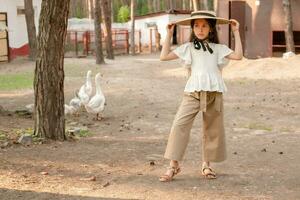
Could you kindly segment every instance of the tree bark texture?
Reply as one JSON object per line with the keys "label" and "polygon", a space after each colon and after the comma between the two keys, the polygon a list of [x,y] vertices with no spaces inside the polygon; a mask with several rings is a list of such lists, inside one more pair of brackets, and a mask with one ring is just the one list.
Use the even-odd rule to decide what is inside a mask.
{"label": "tree bark texture", "polygon": [[101,4],[102,0],[95,0],[95,9],[94,7],[95,15],[94,13],[95,18],[94,22],[95,28],[95,38],[96,56],[96,64],[102,64],[104,63],[104,59],[102,45],[102,38],[101,21],[101,15],[102,17],[101,8]]}
{"label": "tree bark texture", "polygon": [[193,0],[193,7],[194,11],[198,11],[199,9],[199,4],[198,0]]}
{"label": "tree bark texture", "polygon": [[34,115],[34,134],[40,137],[57,140],[66,140],[65,131],[64,100],[64,46],[67,30],[69,4],[70,0],[43,0],[41,6],[41,11],[39,24],[38,45],[38,51],[35,70],[34,83],[35,106]]}
{"label": "tree bark texture", "polygon": [[291,5],[291,1],[289,0],[283,0],[283,7],[285,15],[284,14],[285,30],[285,34],[286,46],[286,50],[287,52],[292,51],[290,52],[295,52],[294,40],[293,35],[293,31],[292,16]]}
{"label": "tree bark texture", "polygon": [[131,36],[130,34],[131,40],[130,38],[131,44],[131,51],[132,55],[135,55],[135,36],[134,38],[135,34],[135,16],[134,11],[135,1],[133,0],[131,0]]}
{"label": "tree bark texture", "polygon": [[34,10],[32,2],[32,0],[24,0],[25,13],[25,17],[26,21],[28,38],[29,46],[29,59],[33,61],[35,61],[36,56],[37,40],[36,35],[36,31],[34,14]]}
{"label": "tree bark texture", "polygon": [[106,48],[107,54],[107,58],[110,59],[114,59],[113,47],[112,40],[111,19],[111,4],[109,0],[102,0],[101,3],[101,5],[103,16],[104,25],[106,34],[105,35]]}
{"label": "tree bark texture", "polygon": [[89,2],[88,1],[89,9],[89,18],[94,19],[95,18],[94,15],[95,11],[94,10],[94,0],[88,0]]}

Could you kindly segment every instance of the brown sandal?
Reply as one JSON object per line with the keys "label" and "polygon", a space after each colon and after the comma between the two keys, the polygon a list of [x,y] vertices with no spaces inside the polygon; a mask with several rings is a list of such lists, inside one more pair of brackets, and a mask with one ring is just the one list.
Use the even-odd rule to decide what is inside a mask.
{"label": "brown sandal", "polygon": [[[214,171],[208,166],[204,166],[202,169],[202,174],[205,178],[210,179],[216,179],[217,178],[216,175],[215,171]],[[209,171],[209,172],[206,171],[210,170]]]}
{"label": "brown sandal", "polygon": [[[166,174],[162,175],[159,179],[159,181],[164,182],[168,182],[172,181],[174,176],[178,174],[181,170],[180,167],[173,167],[175,166],[171,167],[171,166],[167,168],[167,170]],[[171,173],[168,173],[169,172]]]}

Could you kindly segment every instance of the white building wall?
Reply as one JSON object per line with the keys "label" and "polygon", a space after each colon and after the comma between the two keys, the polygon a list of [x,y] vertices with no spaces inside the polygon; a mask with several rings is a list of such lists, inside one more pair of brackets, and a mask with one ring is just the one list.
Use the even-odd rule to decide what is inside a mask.
{"label": "white building wall", "polygon": [[[165,26],[168,24],[169,20],[169,16],[170,15],[166,14],[164,15],[163,15],[152,17],[141,19],[136,19],[135,22],[135,29],[141,31],[141,41],[142,45],[149,44],[150,40],[150,28],[147,27],[147,24],[156,24],[158,29],[158,32],[162,35],[165,30]],[[153,32],[152,36],[153,46],[154,44],[155,39],[154,30]],[[130,28],[131,21],[129,22],[128,23]]]}
{"label": "white building wall", "polygon": [[[28,39],[27,32],[26,24],[25,15],[17,15],[17,7],[24,8],[24,0],[0,0],[0,12],[6,12],[7,14],[8,27],[9,41],[9,47],[14,48],[19,48],[23,46],[28,43]],[[40,13],[41,7],[41,1],[43,0],[33,0],[33,5],[35,12],[35,22],[37,33],[38,31],[38,21]]]}
{"label": "white building wall", "polygon": [[[188,14],[182,14],[178,15],[172,14],[165,14],[163,15],[152,17],[141,19],[136,19],[135,22],[135,29],[137,30],[141,30],[141,41],[142,45],[145,45],[150,43],[150,32],[148,26],[147,28],[147,23],[153,23],[157,25],[158,32],[161,34],[161,39],[160,43],[162,44],[166,36],[167,30],[166,32],[166,28],[167,24],[175,21],[181,19],[191,16]],[[152,41],[153,41],[152,45],[155,45],[155,37],[154,32],[153,30],[152,37]],[[128,25],[130,31],[130,26],[131,22],[128,22]]]}

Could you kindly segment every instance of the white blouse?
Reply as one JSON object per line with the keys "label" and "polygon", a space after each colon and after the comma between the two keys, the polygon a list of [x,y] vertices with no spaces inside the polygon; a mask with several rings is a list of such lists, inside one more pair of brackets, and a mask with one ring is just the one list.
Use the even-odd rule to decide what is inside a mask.
{"label": "white blouse", "polygon": [[225,57],[233,52],[232,50],[225,45],[221,44],[209,43],[210,47],[213,51],[212,55],[209,51],[203,51],[202,47],[200,50],[195,49],[193,43],[189,42],[181,45],[174,50],[173,51],[176,55],[184,61],[185,67],[191,68],[191,75],[188,80],[185,87],[184,92],[207,91],[211,91],[226,92],[227,89],[221,74],[221,69],[229,62]]}

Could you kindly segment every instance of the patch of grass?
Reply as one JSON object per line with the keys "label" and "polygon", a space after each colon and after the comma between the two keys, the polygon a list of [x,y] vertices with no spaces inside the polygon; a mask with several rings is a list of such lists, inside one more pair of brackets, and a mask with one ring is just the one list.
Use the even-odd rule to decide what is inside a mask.
{"label": "patch of grass", "polygon": [[257,130],[261,130],[272,131],[272,127],[270,127],[264,124],[260,123],[250,123],[247,128]]}
{"label": "patch of grass", "polygon": [[33,88],[33,74],[28,73],[24,73],[22,74],[1,74],[0,77],[0,90],[5,91],[15,90],[20,89],[24,89]]}
{"label": "patch of grass", "polygon": [[82,129],[79,131],[75,130],[72,128],[67,130],[66,129],[66,134],[68,138],[75,139],[80,139],[82,137],[87,137],[91,135],[92,135],[92,133],[85,129],[83,131]]}
{"label": "patch of grass", "polygon": [[246,81],[244,80],[240,80],[237,82],[241,85],[245,85],[246,83]]}
{"label": "patch of grass", "polygon": [[292,130],[286,127],[282,127],[281,129],[280,127],[280,132],[292,132]]}
{"label": "patch of grass", "polygon": [[27,128],[23,129],[14,129],[13,132],[19,137],[22,135],[28,135],[35,136],[33,134],[34,130],[31,128]]}
{"label": "patch of grass", "polygon": [[79,135],[79,137],[86,137],[90,135],[92,135],[90,134],[92,133],[87,130],[80,130]]}
{"label": "patch of grass", "polygon": [[44,138],[40,138],[39,136],[35,135],[34,136],[34,132],[33,128],[29,127],[30,128],[20,129],[14,129],[13,132],[15,134],[14,136],[15,140],[17,140],[23,135],[27,135],[32,137],[33,143],[38,144],[42,144],[40,143],[44,141]]}
{"label": "patch of grass", "polygon": [[5,134],[0,132],[0,140],[5,140],[7,137]]}

